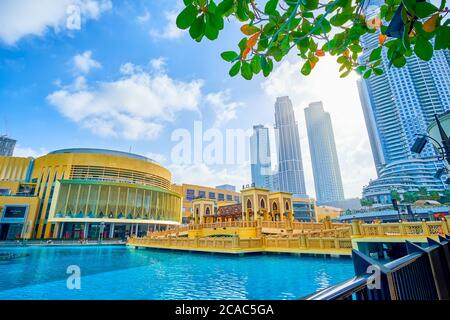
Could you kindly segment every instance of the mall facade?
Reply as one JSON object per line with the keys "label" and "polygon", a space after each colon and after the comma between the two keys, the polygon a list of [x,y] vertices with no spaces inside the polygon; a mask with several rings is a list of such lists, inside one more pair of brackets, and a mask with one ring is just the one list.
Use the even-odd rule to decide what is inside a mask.
{"label": "mall facade", "polygon": [[171,173],[166,168],[146,157],[124,152],[96,149],[66,149],[53,152],[38,158],[0,157],[0,240],[31,239],[123,239],[131,235],[144,235],[148,231],[180,224],[182,217],[182,196],[171,189]]}

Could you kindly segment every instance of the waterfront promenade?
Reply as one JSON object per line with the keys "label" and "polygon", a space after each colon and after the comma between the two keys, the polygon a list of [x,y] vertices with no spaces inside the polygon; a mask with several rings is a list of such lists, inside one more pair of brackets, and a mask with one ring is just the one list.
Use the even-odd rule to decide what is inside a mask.
{"label": "waterfront promenade", "polygon": [[274,222],[233,222],[202,224],[193,224],[158,232],[149,232],[144,238],[133,237],[128,240],[127,245],[136,247],[192,251],[239,254],[268,252],[346,256],[350,256],[352,249],[358,250],[368,243],[375,245],[402,243],[406,240],[416,243],[426,243],[428,238],[437,238],[449,233],[450,225],[449,219],[439,221],[384,223],[379,222],[367,223],[360,221],[354,221],[350,224],[334,224],[329,221],[322,223]]}

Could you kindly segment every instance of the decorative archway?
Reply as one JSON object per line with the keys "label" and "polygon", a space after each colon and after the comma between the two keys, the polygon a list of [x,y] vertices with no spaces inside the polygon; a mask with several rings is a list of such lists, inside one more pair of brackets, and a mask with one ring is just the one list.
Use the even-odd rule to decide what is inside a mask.
{"label": "decorative archway", "polygon": [[272,210],[275,211],[279,210],[278,209],[277,203],[275,202],[273,202],[272,206]]}
{"label": "decorative archway", "polygon": [[288,211],[290,210],[289,202],[287,200],[285,203],[285,210]]}
{"label": "decorative archway", "polygon": [[264,209],[265,209],[265,203],[264,198],[261,198],[260,205],[261,208]]}
{"label": "decorative archway", "polygon": [[250,199],[248,199],[246,205],[247,209],[252,209],[252,203]]}
{"label": "decorative archway", "polygon": [[208,206],[205,211],[206,216],[207,215],[210,215],[210,209]]}

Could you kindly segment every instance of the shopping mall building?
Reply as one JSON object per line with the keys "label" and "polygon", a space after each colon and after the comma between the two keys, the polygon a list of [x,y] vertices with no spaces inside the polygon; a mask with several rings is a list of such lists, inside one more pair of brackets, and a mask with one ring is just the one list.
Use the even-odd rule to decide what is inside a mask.
{"label": "shopping mall building", "polygon": [[55,151],[38,158],[0,157],[0,240],[15,239],[43,239],[60,238],[75,239],[124,238],[130,235],[143,235],[149,230],[180,224],[182,217],[182,199],[179,193],[172,191],[170,171],[148,158],[133,154],[109,150],[91,149],[67,149]]}

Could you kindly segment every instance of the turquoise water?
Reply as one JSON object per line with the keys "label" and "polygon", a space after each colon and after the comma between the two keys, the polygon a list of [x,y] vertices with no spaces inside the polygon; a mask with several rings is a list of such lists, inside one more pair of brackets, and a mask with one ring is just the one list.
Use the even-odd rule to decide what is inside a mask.
{"label": "turquoise water", "polygon": [[[350,259],[304,257],[285,255],[262,255],[234,256],[151,250],[138,250],[121,246],[113,246],[75,247],[24,247],[12,248],[0,247],[0,299],[156,299],[164,300],[175,299],[295,299],[349,278],[353,276],[353,265]],[[67,290],[67,267],[71,265],[79,265],[81,272],[81,290]]]}

